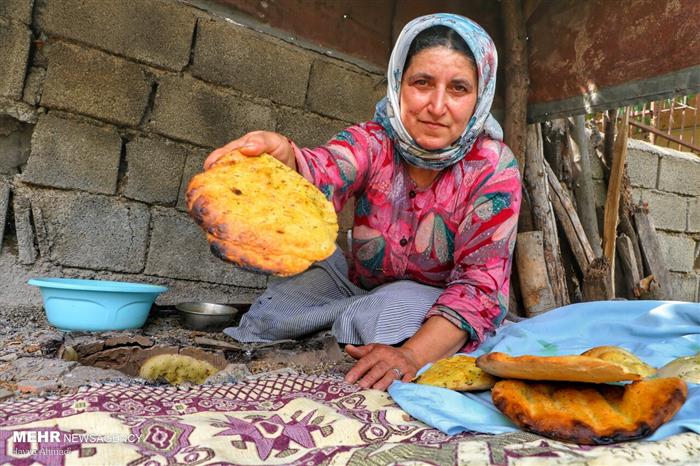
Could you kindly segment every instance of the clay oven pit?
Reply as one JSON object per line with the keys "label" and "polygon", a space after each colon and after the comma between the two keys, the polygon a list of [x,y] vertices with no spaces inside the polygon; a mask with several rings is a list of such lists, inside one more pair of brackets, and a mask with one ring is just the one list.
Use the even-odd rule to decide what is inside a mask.
{"label": "clay oven pit", "polygon": [[309,373],[319,373],[331,370],[344,370],[351,364],[331,335],[317,335],[303,341],[283,341],[261,344],[239,344],[221,332],[208,332],[189,330],[182,327],[175,309],[153,309],[145,327],[137,330],[106,332],[62,332],[50,326],[42,316],[29,319],[21,329],[5,330],[4,344],[0,349],[0,399],[16,396],[44,395],[71,391],[82,385],[108,382],[162,384],[169,383],[163,378],[145,380],[139,376],[142,365],[152,357],[164,354],[187,356],[211,364],[218,372],[208,377],[203,383],[234,383],[272,371],[295,371]]}

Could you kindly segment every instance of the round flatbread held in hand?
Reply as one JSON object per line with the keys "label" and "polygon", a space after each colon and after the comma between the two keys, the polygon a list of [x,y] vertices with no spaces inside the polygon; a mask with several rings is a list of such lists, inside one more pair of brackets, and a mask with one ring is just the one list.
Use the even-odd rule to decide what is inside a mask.
{"label": "round flatbread held in hand", "polygon": [[300,175],[268,154],[263,154],[257,157],[247,157],[235,151],[218,160],[211,168],[193,177],[188,186],[186,196],[187,207],[191,216],[206,232],[212,253],[222,259],[233,263],[247,270],[284,276],[294,275],[304,271],[313,263],[327,258],[334,252],[338,229],[337,216],[334,207],[317,188]]}

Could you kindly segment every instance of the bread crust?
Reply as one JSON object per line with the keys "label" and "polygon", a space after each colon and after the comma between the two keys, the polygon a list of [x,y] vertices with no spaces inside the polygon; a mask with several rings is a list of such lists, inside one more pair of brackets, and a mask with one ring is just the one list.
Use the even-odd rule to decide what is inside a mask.
{"label": "bread crust", "polygon": [[212,253],[218,257],[251,271],[287,276],[296,274],[305,270],[313,263],[327,258],[334,252],[338,229],[337,216],[333,206],[316,187],[288,167],[267,154],[256,157],[247,157],[233,151],[220,159],[210,169],[193,177],[187,188],[186,201],[189,214],[206,232]]}
{"label": "bread crust", "polygon": [[640,380],[642,376],[621,364],[593,357],[580,355],[556,356],[534,356],[530,355],[514,356],[499,352],[493,352],[480,356],[477,360],[477,366],[491,374],[502,378],[544,381],[561,381],[599,383]]}
{"label": "bread crust", "polygon": [[582,444],[601,445],[633,440],[645,437],[653,433],[658,427],[671,419],[682,406],[687,396],[687,385],[679,378],[662,378],[637,381],[624,386],[611,385],[552,382],[531,382],[520,380],[505,380],[497,382],[491,391],[494,405],[519,427],[525,430],[558,440]]}

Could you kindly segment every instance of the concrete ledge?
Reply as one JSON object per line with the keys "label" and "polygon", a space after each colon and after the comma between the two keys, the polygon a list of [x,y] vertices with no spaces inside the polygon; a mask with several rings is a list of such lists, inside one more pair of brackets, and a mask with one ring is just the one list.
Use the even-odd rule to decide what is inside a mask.
{"label": "concrete ledge", "polygon": [[643,195],[643,200],[648,203],[649,208],[649,212],[657,229],[669,230],[671,231],[682,232],[686,231],[687,206],[689,198],[670,193],[654,190],[644,190]]}
{"label": "concrete ledge", "polygon": [[4,96],[19,100],[22,98],[22,94],[29,53],[31,36],[31,32],[25,25],[8,22],[0,19],[0,65],[0,96]]}
{"label": "concrete ledge", "polygon": [[177,204],[176,206],[178,210],[186,211],[186,202],[185,200],[186,190],[190,180],[198,173],[202,172],[204,162],[210,151],[206,150],[196,150],[192,149],[189,153],[186,160],[179,191]]}
{"label": "concrete ledge", "polygon": [[33,190],[31,202],[38,231],[42,230],[46,235],[39,240],[46,243],[41,249],[48,252],[50,260],[60,265],[100,270],[134,273],[141,272],[144,266],[148,238],[149,210],[145,205],[133,202],[125,202],[112,197],[82,193],[69,193],[49,190],[43,191]]}
{"label": "concrete ledge", "polygon": [[3,0],[0,3],[0,17],[3,17],[20,21],[28,25],[31,23],[32,17],[33,0]]}
{"label": "concrete ledge", "polygon": [[142,137],[138,137],[126,145],[126,157],[128,169],[123,194],[127,197],[153,204],[174,205],[177,199],[187,150],[181,145]]}
{"label": "concrete ledge", "polygon": [[657,232],[662,251],[670,271],[679,272],[692,272],[693,270],[695,251],[695,241],[691,238],[681,235],[673,235],[658,231]]}
{"label": "concrete ledge", "polygon": [[146,63],[177,71],[182,70],[189,62],[190,49],[196,18],[193,9],[172,1],[150,0],[124,0],[114,1],[92,0],[62,0],[44,2],[38,13],[37,26],[49,35],[68,38]]}
{"label": "concrete ledge", "polygon": [[48,53],[49,61],[41,102],[43,106],[65,110],[132,127],[138,126],[148,102],[152,86],[140,65],[96,51],[63,43],[56,43],[51,46]]}
{"label": "concrete ledge", "polygon": [[277,131],[291,139],[300,147],[315,147],[324,144],[341,130],[350,125],[344,121],[323,117],[315,114],[288,108],[280,108],[277,112]]}
{"label": "concrete ledge", "polygon": [[243,271],[228,263],[218,259],[211,254],[204,232],[185,214],[172,209],[154,208],[153,212],[151,241],[145,273],[151,275],[193,280],[255,288],[265,287],[266,279],[264,275],[250,273]]}
{"label": "concrete ledge", "polygon": [[[695,156],[676,151],[661,156],[659,172],[659,183],[658,188],[666,191],[695,196],[700,196],[700,157]],[[666,148],[666,152],[671,151]]]}
{"label": "concrete ledge", "polygon": [[115,194],[122,141],[115,129],[109,127],[105,128],[61,118],[48,114],[41,117],[32,137],[32,149],[22,180],[27,182],[60,188],[77,189],[98,193]]}
{"label": "concrete ledge", "polygon": [[153,112],[149,126],[155,131],[163,135],[208,147],[218,147],[252,130],[274,130],[275,126],[271,108],[247,100],[233,93],[187,77],[166,76],[161,79],[156,98]]}
{"label": "concrete ledge", "polygon": [[368,120],[373,116],[375,105],[386,94],[386,84],[380,84],[381,76],[373,76],[349,70],[336,64],[325,60],[317,59],[313,64],[307,94],[307,106],[311,111],[339,119],[355,123]]}
{"label": "concrete ledge", "polygon": [[631,185],[647,188],[656,188],[659,162],[659,152],[653,149],[657,147],[640,141],[631,139],[628,142],[627,167]]}
{"label": "concrete ledge", "polygon": [[229,86],[251,95],[263,97],[285,104],[299,107],[303,107],[312,60],[311,55],[280,41],[223,21],[202,20],[199,23],[191,70],[194,75],[208,81]]}

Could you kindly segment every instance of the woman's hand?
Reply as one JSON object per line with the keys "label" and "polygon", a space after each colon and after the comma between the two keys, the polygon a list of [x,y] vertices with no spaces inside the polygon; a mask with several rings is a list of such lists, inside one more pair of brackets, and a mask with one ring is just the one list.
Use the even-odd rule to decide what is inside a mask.
{"label": "woman's hand", "polygon": [[372,388],[384,391],[394,380],[401,380],[407,382],[413,379],[420,367],[412,350],[405,348],[398,348],[382,344],[372,344],[361,346],[348,345],[344,348],[346,352],[358,361],[352,369],[346,375],[345,380],[348,384],[357,382],[362,388]]}
{"label": "woman's hand", "polygon": [[253,131],[213,151],[206,159],[204,165],[205,170],[209,169],[216,161],[224,155],[234,150],[238,150],[242,154],[248,156],[258,156],[263,153],[268,153],[283,163],[296,171],[296,162],[292,146],[288,139],[280,134],[268,131]]}

